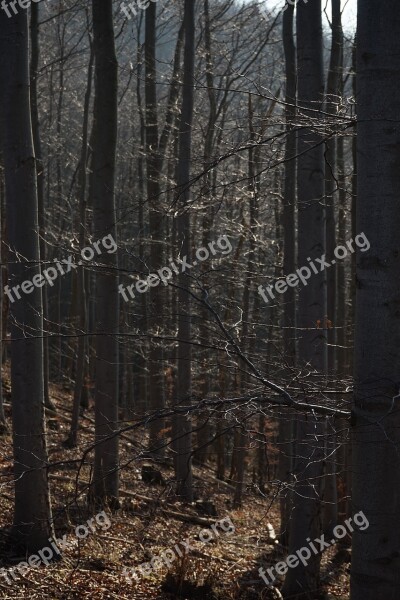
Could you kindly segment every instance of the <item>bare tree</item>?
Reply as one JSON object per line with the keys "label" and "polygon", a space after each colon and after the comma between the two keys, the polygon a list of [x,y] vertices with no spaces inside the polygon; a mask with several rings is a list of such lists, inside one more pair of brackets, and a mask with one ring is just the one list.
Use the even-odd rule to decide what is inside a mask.
{"label": "bare tree", "polygon": [[[40,253],[40,257],[43,265],[46,261],[46,241],[44,199],[44,174],[40,133],[38,105],[38,96],[37,85],[39,58],[39,6],[33,3],[31,7],[31,19],[30,23],[31,45],[30,80],[30,96],[34,147],[36,159],[38,202],[39,235]],[[44,336],[43,342],[44,378],[44,390],[45,406],[54,410],[56,406],[51,402],[49,394],[49,345],[48,336]],[[42,287],[43,305],[43,320],[47,328],[48,316],[48,306],[47,289]]]}
{"label": "bare tree", "polygon": [[[87,308],[85,266],[78,266],[76,288],[78,319],[78,348],[76,360],[74,394],[70,433],[65,445],[72,447],[76,447],[79,421],[79,413],[82,402],[82,395],[85,383],[87,338],[85,334],[87,323]],[[79,214],[78,233],[79,247],[84,248],[87,237],[86,213],[87,201],[86,197],[87,189],[87,177],[88,143],[91,93],[92,89],[94,54],[91,32],[89,30],[88,35],[90,47],[90,53],[87,78],[87,86],[84,100],[82,130],[82,144],[78,169],[78,189],[77,193],[79,204]]]}
{"label": "bare tree", "polygon": [[400,257],[398,239],[400,227],[400,213],[398,203],[398,191],[400,187],[400,160],[398,107],[400,102],[400,17],[397,3],[393,0],[380,3],[367,0],[359,3],[357,42],[357,148],[358,170],[357,229],[359,235],[364,234],[369,242],[370,250],[357,253],[356,281],[357,285],[356,302],[355,390],[352,417],[353,445],[353,513],[363,511],[370,525],[365,530],[355,529],[353,536],[351,579],[351,600],[394,600],[399,597],[400,577],[398,553],[400,533],[400,499],[397,491],[400,486],[399,453],[400,433],[399,392],[400,346],[399,309]]}
{"label": "bare tree", "polygon": [[[0,294],[0,434],[4,433],[7,429],[7,425],[5,416],[4,407],[3,389],[1,373],[3,360],[3,312],[4,308],[3,299],[3,294]],[[3,206],[4,188],[1,182],[0,185],[0,289],[3,289],[3,248],[5,240],[3,238]],[[2,123],[0,119],[0,164],[2,169],[3,159],[2,152],[3,140]]]}
{"label": "bare tree", "polygon": [[[96,440],[94,480],[94,493],[97,500],[117,500],[119,492],[118,449],[118,436],[112,435],[118,428],[118,347],[117,336],[119,328],[117,257],[117,253],[109,253],[102,256],[102,263],[96,274],[96,387],[95,406]],[[117,96],[118,84],[113,25],[112,0],[93,0],[93,40],[95,60],[95,93],[92,174],[91,178],[94,218],[94,233],[96,240],[107,234],[116,239],[115,200],[114,196],[116,144],[117,138]]]}
{"label": "bare tree", "polygon": [[[297,58],[298,80],[298,105],[301,121],[301,128],[298,134],[298,167],[297,178],[298,200],[298,262],[300,266],[308,265],[308,258],[315,259],[325,253],[325,212],[323,203],[324,187],[324,161],[321,134],[315,126],[323,97],[324,86],[323,77],[321,0],[311,0],[306,4],[297,4]],[[292,521],[290,525],[289,546],[290,554],[305,545],[307,537],[313,538],[318,536],[320,529],[320,486],[324,426],[322,418],[298,414],[296,426],[296,454],[294,476],[296,480],[293,502]],[[299,367],[304,366],[313,373],[313,384],[307,382],[304,394],[314,386],[321,387],[326,369],[326,343],[324,327],[320,328],[318,323],[323,323],[326,315],[326,283],[321,273],[312,277],[304,288],[300,290],[298,304],[298,345]],[[313,555],[306,567],[302,564],[288,571],[283,588],[284,596],[305,598],[318,587],[320,557]]]}
{"label": "bare tree", "polygon": [[[146,11],[145,20],[145,101],[146,105],[145,118],[146,161],[147,179],[147,194],[149,206],[149,229],[151,238],[150,251],[151,270],[155,271],[163,266],[163,246],[161,242],[163,238],[163,213],[160,195],[160,179],[161,161],[159,150],[156,67],[156,4],[151,3]],[[152,339],[149,356],[149,377],[148,381],[149,397],[149,408],[153,410],[163,409],[165,405],[163,362],[163,352],[162,345]],[[162,288],[149,290],[149,299],[147,307],[150,327],[156,333],[160,325],[160,319],[163,307],[163,297]],[[160,433],[166,426],[162,418],[150,424],[149,441],[149,449],[156,455],[162,456],[164,452],[164,445]]]}
{"label": "bare tree", "polygon": [[[179,132],[179,157],[177,182],[178,186],[180,215],[178,216],[177,231],[178,244],[181,257],[186,257],[190,263],[191,249],[190,215],[189,211],[190,193],[189,183],[192,142],[192,130],[194,91],[195,24],[194,7],[192,0],[185,0],[184,15],[185,40],[184,49],[184,67],[182,101],[182,107]],[[180,277],[178,298],[179,304],[178,331],[178,374],[177,391],[179,403],[186,403],[190,401],[191,395],[191,338],[190,303],[190,278],[187,273],[182,273]],[[181,414],[177,419],[176,432],[178,436],[176,447],[177,454],[176,465],[176,472],[179,494],[188,501],[193,501],[192,470],[192,427],[190,419]]]}
{"label": "bare tree", "polygon": [[[295,213],[296,191],[296,133],[295,128],[296,106],[296,54],[293,29],[294,6],[289,4],[283,16],[283,24],[282,31],[285,61],[286,90],[285,95],[285,121],[286,133],[284,195],[283,212],[284,247],[283,271],[285,275],[294,272],[296,261],[296,218]],[[282,544],[287,545],[289,538],[290,497],[288,484],[291,479],[293,438],[293,421],[289,411],[285,411],[279,421],[279,476],[282,487],[280,502],[281,522],[281,528],[280,539]],[[291,368],[295,366],[296,354],[296,297],[294,287],[287,290],[283,309],[284,345],[285,359]]]}
{"label": "bare tree", "polygon": [[[31,283],[29,294],[16,295],[10,307],[11,337],[11,369],[15,494],[15,504],[12,537],[17,544],[33,552],[45,546],[53,532],[47,472],[47,456],[44,411],[43,343],[42,337],[43,325],[42,298],[41,289]],[[0,84],[4,139],[4,158],[7,206],[7,225],[10,263],[9,268],[9,289],[41,276],[40,265],[37,182],[29,97],[29,61],[28,56],[29,40],[27,11],[20,11],[9,19],[4,12],[0,16]]]}

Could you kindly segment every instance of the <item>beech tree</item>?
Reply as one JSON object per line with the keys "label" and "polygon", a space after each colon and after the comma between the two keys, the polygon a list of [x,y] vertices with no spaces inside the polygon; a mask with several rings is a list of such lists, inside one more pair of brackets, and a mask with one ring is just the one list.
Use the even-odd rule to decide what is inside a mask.
{"label": "beech tree", "polygon": [[364,531],[354,530],[353,539],[351,578],[351,600],[394,600],[399,597],[400,577],[398,553],[400,534],[400,500],[397,492],[400,482],[398,445],[400,441],[399,384],[400,353],[399,302],[400,258],[398,238],[400,219],[398,196],[400,185],[400,161],[398,108],[400,100],[400,17],[397,3],[393,0],[380,3],[367,0],[359,3],[357,42],[357,160],[358,166],[357,215],[357,233],[364,233],[370,244],[370,250],[357,256],[356,279],[355,389],[352,416],[353,448],[353,512],[363,511],[370,525]]}
{"label": "beech tree", "polygon": [[[177,242],[181,258],[187,257],[189,263],[191,255],[191,232],[189,206],[190,196],[190,169],[194,91],[195,24],[194,3],[190,0],[185,0],[184,17],[184,72],[179,133],[179,155],[177,183],[178,187],[178,204],[180,211],[177,224]],[[190,309],[191,304],[189,292],[190,288],[190,277],[188,273],[182,273],[180,277],[178,298],[179,302],[178,333],[179,342],[178,347],[178,371],[177,394],[179,403],[187,403],[191,401],[192,386],[191,381],[191,332]],[[192,445],[191,420],[187,417],[182,415],[177,418],[176,433],[177,437],[176,450],[176,470],[178,493],[188,501],[193,501],[192,472]]]}
{"label": "beech tree", "polygon": [[[307,4],[299,3],[297,7],[297,48],[298,106],[301,128],[298,133],[298,155],[297,178],[298,202],[298,265],[303,266],[308,264],[307,258],[316,259],[325,253],[324,160],[321,133],[314,123],[323,99],[324,85],[323,74],[321,0],[310,0]],[[324,425],[322,417],[300,414],[296,417],[296,454],[294,470],[295,483],[289,538],[289,554],[306,545],[306,539],[318,537],[320,530],[320,479],[322,472],[322,454]],[[313,276],[299,292],[297,325],[299,366],[312,370],[314,383],[305,384],[310,394],[314,394],[313,385],[322,390],[323,378],[326,370],[327,352],[324,326],[319,327],[318,323],[323,323],[326,315],[326,284],[323,274]],[[301,563],[287,573],[283,589],[284,597],[307,598],[318,586],[320,555],[313,555],[306,566]]]}
{"label": "beech tree", "polygon": [[[294,41],[293,23],[294,19],[294,5],[289,4],[282,18],[282,35],[284,48],[286,89],[285,94],[285,122],[286,132],[285,159],[283,220],[284,238],[284,252],[283,267],[284,273],[294,273],[296,262],[296,134],[295,128],[296,106],[296,52]],[[279,475],[282,487],[280,502],[281,528],[280,540],[286,547],[289,540],[290,514],[290,494],[287,487],[291,477],[294,432],[293,427],[293,418],[289,411],[285,411],[279,420]],[[283,310],[284,342],[284,352],[287,360],[292,367],[296,363],[296,297],[294,288],[288,288]]]}
{"label": "beech tree", "polygon": [[[53,532],[48,482],[46,438],[44,407],[43,340],[43,309],[41,288],[31,284],[32,289],[28,295],[23,293],[10,304],[12,406],[15,492],[14,516],[12,538],[17,545],[31,552],[35,552],[47,544]],[[4,12],[0,14],[0,83],[4,165],[6,189],[6,212],[9,253],[8,289],[41,276],[39,245],[38,200],[36,178],[36,170],[29,97],[29,33],[27,12],[22,10],[9,19]]]}
{"label": "beech tree", "polygon": [[[152,272],[163,267],[163,246],[160,242],[163,236],[164,217],[162,203],[160,197],[160,173],[161,161],[159,149],[156,67],[156,21],[157,5],[152,2],[146,11],[145,22],[145,100],[146,104],[145,123],[147,191],[147,199],[149,206],[149,227],[152,240],[150,246],[150,263]],[[150,369],[148,382],[149,394],[149,407],[153,410],[161,409],[165,406],[163,360],[163,348],[156,340],[151,340],[149,357]],[[155,335],[159,329],[159,322],[163,307],[163,295],[161,289],[151,290],[148,308],[149,324]],[[150,451],[157,455],[163,455],[164,451],[163,442],[159,432],[165,428],[164,420],[160,419],[150,424],[149,447]]]}
{"label": "beech tree", "polygon": [[[106,253],[101,256],[101,264],[96,273],[96,385],[95,408],[96,432],[94,483],[94,492],[96,499],[116,501],[119,494],[118,437],[115,433],[118,429],[118,347],[119,315],[117,259],[117,253]],[[117,131],[117,61],[115,51],[112,5],[112,0],[93,0],[93,44],[95,59],[95,83],[94,128],[92,143],[93,152],[91,165],[92,173],[91,180],[94,217],[94,236],[97,241],[110,233],[116,241],[116,221],[114,192]]]}

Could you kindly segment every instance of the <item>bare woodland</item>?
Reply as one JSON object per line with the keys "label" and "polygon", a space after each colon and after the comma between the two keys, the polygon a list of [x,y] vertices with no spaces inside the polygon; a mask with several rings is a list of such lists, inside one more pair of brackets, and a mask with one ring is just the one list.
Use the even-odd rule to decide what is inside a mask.
{"label": "bare woodland", "polygon": [[0,15],[0,598],[266,600],[400,600],[400,424],[397,409],[400,397],[400,71],[400,15],[395,0],[359,0],[356,28],[344,20],[345,0],[282,0],[282,6],[263,0],[140,0],[127,6],[119,0],[3,0]]}

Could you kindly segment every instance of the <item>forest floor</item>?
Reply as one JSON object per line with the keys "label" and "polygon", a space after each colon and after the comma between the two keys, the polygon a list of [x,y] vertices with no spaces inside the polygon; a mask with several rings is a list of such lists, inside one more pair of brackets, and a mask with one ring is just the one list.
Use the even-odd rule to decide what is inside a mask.
{"label": "forest floor", "polygon": [[[243,600],[280,598],[279,594],[267,587],[258,574],[259,567],[269,568],[285,556],[274,535],[274,530],[279,532],[279,505],[271,485],[269,493],[263,497],[250,485],[246,488],[242,509],[232,509],[233,488],[215,479],[213,469],[194,467],[196,497],[215,505],[217,516],[205,515],[208,504],[195,503],[189,506],[180,503],[173,492],[173,468],[167,465],[157,465],[163,476],[165,485],[145,484],[141,476],[144,459],[135,457],[146,442],[139,432],[125,435],[121,441],[121,463],[127,465],[120,472],[121,508],[107,511],[107,525],[103,517],[96,521],[96,510],[88,511],[86,500],[92,454],[87,457],[85,466],[78,465],[84,451],[93,441],[94,420],[93,407],[86,411],[79,434],[79,446],[72,450],[61,446],[69,431],[71,392],[62,386],[52,385],[51,398],[57,409],[57,415],[48,415],[48,447],[51,466],[49,470],[56,537],[61,538],[65,534],[69,543],[60,561],[30,569],[22,576],[17,572],[10,585],[0,573],[0,599],[82,599],[103,600],[154,599]],[[12,449],[11,435],[0,436],[0,568],[9,569],[28,557],[11,555],[6,545],[7,535],[13,516]],[[321,564],[322,588],[315,592],[315,600],[347,600],[350,554],[347,548],[336,546],[324,552]],[[138,577],[129,584],[122,572],[124,567],[136,568],[183,541],[189,543],[189,548],[181,545],[169,567],[163,563],[146,576],[136,570]],[[235,528],[233,534],[214,528],[212,538],[201,532],[225,517],[229,517]],[[86,525],[91,517],[93,528],[83,540],[76,536],[76,526]],[[6,414],[10,417],[9,375],[5,371],[3,385],[5,390]],[[279,576],[274,584],[279,589],[284,578]]]}

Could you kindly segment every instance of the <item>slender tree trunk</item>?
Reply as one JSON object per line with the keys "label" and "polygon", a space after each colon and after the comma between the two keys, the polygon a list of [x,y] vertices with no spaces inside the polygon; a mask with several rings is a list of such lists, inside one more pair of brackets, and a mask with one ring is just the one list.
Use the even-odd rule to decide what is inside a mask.
{"label": "slender tree trunk", "polygon": [[[163,237],[163,217],[160,199],[160,167],[157,104],[156,59],[156,4],[151,3],[146,11],[145,20],[145,91],[146,113],[145,123],[146,139],[147,193],[149,205],[149,223],[151,240],[150,249],[150,257],[151,271],[153,272],[163,267],[163,247],[161,241]],[[149,398],[151,411],[162,410],[165,405],[163,362],[163,349],[158,340],[152,339],[150,343],[149,366]],[[164,294],[163,286],[161,285],[148,291],[149,324],[151,332],[156,334],[160,326],[164,304],[163,300]],[[164,419],[158,419],[151,422],[149,428],[149,449],[155,456],[164,456],[164,442],[159,433],[166,428]]]}
{"label": "slender tree trunk", "polygon": [[[344,261],[338,263],[337,276],[338,304],[337,302],[337,322],[338,326],[337,333],[337,363],[338,367],[337,374],[339,378],[349,374],[348,369],[346,346],[348,339],[346,334],[347,330],[348,317],[348,313],[346,289],[346,281],[347,265]],[[337,161],[338,175],[339,197],[338,222],[338,242],[340,246],[346,243],[346,182],[345,171],[344,148],[344,136],[339,136],[337,143]]]}
{"label": "slender tree trunk", "polygon": [[[337,244],[336,233],[336,223],[337,219],[336,202],[337,194],[336,137],[329,137],[337,129],[335,119],[337,112],[337,106],[340,87],[340,75],[342,63],[343,41],[343,36],[341,20],[341,0],[332,0],[332,37],[330,61],[327,83],[325,107],[325,112],[328,121],[326,130],[327,138],[325,146],[325,185],[326,207],[326,250],[328,258],[332,257]],[[336,367],[337,317],[337,264],[332,264],[327,273],[327,317],[333,323],[333,327],[327,331],[328,345],[328,371],[331,375],[335,373]]]}
{"label": "slender tree trunk", "polygon": [[[186,256],[189,263],[191,262],[191,239],[189,206],[190,198],[190,189],[189,185],[191,153],[194,92],[195,21],[194,12],[194,4],[192,0],[185,0],[184,13],[185,38],[184,53],[184,69],[179,142],[178,185],[180,214],[177,221],[177,235],[181,258]],[[178,328],[178,380],[177,384],[178,404],[186,404],[191,402],[191,328],[190,297],[189,293],[190,283],[188,273],[182,273],[179,278],[179,288],[178,297],[179,305]],[[190,502],[193,500],[192,470],[192,430],[191,420],[182,414],[177,421],[177,474],[178,494]]]}
{"label": "slender tree trunk", "polygon": [[[138,186],[139,203],[138,210],[138,224],[139,228],[138,251],[140,264],[144,265],[146,261],[145,252],[145,241],[147,237],[147,208],[145,196],[145,175],[144,164],[145,146],[146,142],[145,137],[145,117],[143,109],[143,105],[141,88],[142,82],[142,55],[143,53],[141,41],[142,19],[139,18],[137,28],[137,74],[136,95],[140,126],[140,141],[139,150],[137,154]],[[140,414],[144,414],[148,410],[149,402],[149,379],[147,373],[147,363],[149,355],[149,342],[147,336],[144,340],[142,348],[142,354],[138,359],[138,400],[136,409]],[[141,330],[146,335],[148,331],[148,294],[141,294],[140,300],[141,314]],[[132,138],[135,139],[135,128],[132,126]]]}
{"label": "slender tree trunk", "polygon": [[[354,366],[353,359],[356,351],[352,351],[355,345],[356,300],[356,254],[353,253],[351,259],[351,278],[350,325],[347,332],[348,340],[348,345],[351,349],[348,353],[348,360],[350,368],[350,372],[354,372]],[[352,139],[352,160],[353,166],[351,180],[351,235],[352,239],[357,233],[357,196],[358,192],[357,187],[358,160],[357,149],[357,138],[355,133]],[[356,75],[357,71],[357,35],[355,35],[352,57],[352,72],[354,73],[352,81],[352,87],[353,97],[357,98],[357,79]],[[353,110],[354,110],[353,117],[357,117],[357,105],[354,105]]]}
{"label": "slender tree trunk", "polygon": [[[341,20],[341,0],[332,0],[332,38],[330,62],[327,83],[325,110],[328,119],[327,134],[333,133],[337,128],[335,121],[339,96],[341,89],[341,77],[343,45],[343,34]],[[337,523],[337,499],[336,456],[337,438],[335,431],[335,425],[328,419],[326,424],[327,432],[325,447],[325,474],[323,482],[323,529],[326,535],[332,537],[334,528]],[[336,161],[337,155],[337,142],[336,137],[332,137],[326,141],[325,162],[325,188],[327,217],[326,222],[326,248],[328,257],[332,257],[337,244],[336,224],[337,220],[337,211],[336,207],[338,194],[337,185],[338,178]],[[338,293],[337,282],[338,263],[332,265],[327,272],[327,317],[333,323],[333,327],[327,330],[328,348],[328,371],[331,376],[336,375],[337,365],[337,326],[341,327],[345,322],[338,321],[337,300]]]}
{"label": "slender tree trunk", "polygon": [[[5,186],[4,177],[0,179],[0,237],[2,246],[0,251],[2,268],[2,280],[3,290],[8,281],[8,255],[9,255],[6,232],[6,207]],[[2,294],[2,310],[1,317],[2,323],[2,339],[6,339],[7,331],[9,308],[9,299]],[[3,133],[2,129],[3,125],[1,118],[0,120],[0,164],[4,166],[3,153]],[[0,364],[2,365],[6,363],[8,354],[7,349],[8,344],[2,344],[0,359]]]}
{"label": "slender tree trunk", "polygon": [[[22,294],[20,299],[14,298],[10,308],[11,336],[11,371],[15,496],[14,519],[12,537],[16,543],[31,552],[35,552],[48,544],[48,538],[53,534],[47,470],[48,463],[44,411],[43,346],[42,335],[43,327],[42,296],[40,288],[32,285],[33,289],[29,295]],[[0,16],[0,74],[1,112],[4,119],[4,157],[7,204],[7,227],[10,252],[9,288],[40,275],[40,265],[37,185],[29,97],[29,77],[28,54],[29,40],[27,11],[20,11],[10,19],[2,12]]]}
{"label": "slender tree trunk", "polygon": [[[285,158],[284,193],[283,218],[284,246],[284,256],[283,269],[285,276],[295,271],[296,257],[296,217],[295,213],[296,193],[296,134],[294,129],[296,114],[296,56],[293,35],[293,22],[294,6],[289,5],[283,16],[283,40],[285,56],[286,89],[285,98],[285,122],[287,135],[286,139]],[[293,367],[295,363],[296,343],[296,295],[294,287],[289,287],[285,293],[284,312],[284,345],[285,359]]]}
{"label": "slender tree trunk", "polygon": [[[298,3],[297,8],[297,55],[298,77],[298,104],[303,126],[298,135],[298,171],[297,175],[298,197],[298,266],[308,265],[307,258],[316,259],[325,252],[325,213],[323,204],[324,186],[324,162],[321,132],[315,129],[319,125],[318,110],[321,106],[324,88],[323,79],[321,0],[310,0],[308,4]],[[295,489],[289,540],[289,550],[291,554],[307,544],[306,539],[318,537],[320,530],[320,494],[319,485],[322,472],[324,422],[322,418],[299,414],[296,429],[296,444],[295,474],[297,481]],[[312,386],[320,390],[323,385],[326,368],[326,341],[324,328],[318,328],[318,321],[323,324],[326,313],[326,285],[323,274],[313,275],[308,279],[308,285],[300,288],[298,306],[299,366],[306,365],[306,373],[312,369],[314,375]],[[284,597],[309,598],[319,584],[319,568],[320,556],[312,555],[306,567],[302,564],[288,571],[283,588]]]}
{"label": "slender tree trunk", "polygon": [[[223,419],[217,416],[216,431],[216,439],[215,443],[216,447],[217,459],[216,477],[221,480],[225,480],[225,473],[227,458],[227,439],[228,437],[224,431],[226,427]],[[224,351],[220,353],[218,365],[218,394],[221,399],[225,399],[230,387],[230,380],[228,366],[227,353]],[[236,249],[231,271],[231,282],[235,281],[235,274],[239,260],[243,247],[245,236],[242,234]],[[226,307],[222,321],[225,323],[229,322],[231,318],[231,303],[228,303]],[[233,476],[236,468],[235,459],[236,461],[235,452],[233,452],[231,468],[230,480]],[[228,289],[227,297],[233,297],[234,293],[232,284]]]}
{"label": "slender tree trunk", "polygon": [[[64,96],[65,40],[66,28],[63,22],[63,15],[61,10],[57,17],[57,34],[60,54],[59,63],[58,96],[56,110],[56,145],[57,149],[55,158],[56,166],[56,179],[57,183],[56,206],[62,206],[64,199],[62,171],[61,159],[62,155],[62,142],[61,138],[62,130],[62,121],[64,101]],[[57,284],[56,309],[56,326],[58,334],[58,367],[56,371],[59,377],[59,381],[62,381],[63,373],[72,369],[62,368],[72,363],[72,359],[67,342],[63,336],[65,329],[63,315],[64,301],[62,290],[62,279],[58,277]],[[58,221],[59,238],[58,251],[62,246],[61,234],[63,229],[63,216],[60,210]],[[48,177],[51,178],[50,172]]]}
{"label": "slender tree trunk", "polygon": [[372,0],[363,0],[358,7],[357,56],[357,153],[358,171],[357,232],[368,239],[371,248],[366,252],[357,251],[356,280],[357,284],[356,303],[355,393],[352,414],[353,450],[353,512],[362,511],[369,523],[368,529],[355,528],[352,539],[351,600],[398,600],[400,592],[399,547],[400,531],[400,497],[397,491],[400,487],[400,459],[399,455],[400,433],[399,393],[400,347],[400,289],[400,256],[398,239],[400,228],[399,193],[400,185],[400,125],[399,120],[400,90],[400,17],[397,3],[393,0],[377,3]]}
{"label": "slender tree trunk", "polygon": [[[96,383],[95,406],[96,446],[95,452],[94,489],[96,500],[103,501],[107,499],[117,502],[119,491],[118,453],[118,437],[115,433],[118,428],[118,347],[117,336],[119,328],[117,253],[106,253],[101,256],[102,265],[96,274]],[[96,241],[109,234],[116,240],[114,187],[115,183],[115,158],[117,135],[117,62],[115,52],[112,5],[112,0],[93,0],[93,23],[95,66],[95,101],[92,170],[93,175],[91,180],[94,218],[94,234]]]}
{"label": "slender tree trunk", "polygon": [[[30,88],[30,95],[33,137],[36,161],[38,201],[39,239],[41,264],[45,266],[47,253],[46,244],[46,231],[44,201],[44,171],[40,135],[37,93],[37,85],[39,54],[39,6],[32,2],[31,9],[31,20],[30,24],[31,40]],[[47,286],[42,287],[43,311],[43,320],[45,329],[43,338],[44,382],[44,392],[45,406],[55,411],[55,405],[51,402],[49,394],[49,357],[48,326],[48,309]]]}
{"label": "slender tree trunk", "polygon": [[[255,246],[257,223],[257,199],[254,148],[250,147],[248,154],[248,174],[249,182],[248,186],[249,200],[249,218],[248,249],[247,265],[244,286],[242,305],[243,308],[242,317],[241,345],[243,353],[247,353],[250,346],[249,339],[249,325],[251,309],[251,301],[250,292],[254,275],[254,266],[256,258],[255,250]],[[236,442],[237,444],[236,478],[237,478],[233,503],[234,507],[240,507],[242,504],[242,499],[244,483],[245,471],[246,449],[248,444],[248,435],[245,428],[246,424],[244,421],[244,428],[241,427],[237,432]],[[254,127],[254,113],[251,95],[249,95],[248,102],[248,116],[250,137],[250,141],[254,143],[256,139]],[[241,380],[241,389],[242,393],[246,393],[246,387],[251,382],[244,371]],[[241,417],[242,411],[238,411],[238,418],[242,421]]]}
{"label": "slender tree trunk", "polygon": [[[285,100],[286,141],[285,156],[284,200],[283,211],[284,251],[283,270],[285,276],[295,271],[296,255],[296,217],[295,213],[296,191],[296,134],[294,130],[296,111],[296,55],[293,34],[293,26],[294,6],[289,4],[283,16],[283,39],[285,58],[286,87]],[[280,498],[280,513],[281,517],[280,540],[284,546],[288,546],[290,519],[291,501],[288,485],[291,479],[292,459],[293,417],[288,410],[283,410],[279,422],[279,477],[282,487]],[[296,340],[296,298],[294,288],[288,287],[283,305],[283,339],[285,360],[291,368],[295,366]]]}
{"label": "slender tree trunk", "polygon": [[243,422],[243,414],[240,410],[237,415],[242,422],[238,430],[236,431],[235,440],[234,454],[236,454],[234,478],[236,478],[235,485],[235,490],[233,500],[233,508],[238,508],[242,506],[245,474],[245,463],[247,451],[248,439],[248,435],[246,429],[246,421]]}
{"label": "slender tree trunk", "polygon": [[[3,396],[2,375],[3,339],[3,299],[4,295],[2,292],[0,295],[0,435],[7,431],[7,427],[4,409]],[[0,183],[0,290],[3,290],[3,249],[4,245],[3,232],[3,193],[4,193],[2,180]],[[0,123],[0,165],[4,164],[3,163],[2,149],[3,141],[2,123]]]}
{"label": "slender tree trunk", "polygon": [[[211,174],[208,170],[209,163],[211,162],[217,112],[214,79],[214,73],[212,57],[209,0],[204,0],[204,39],[206,59],[206,69],[207,91],[209,106],[208,120],[204,144],[203,168],[205,173],[203,180],[203,186],[206,204],[202,224],[202,246],[206,247],[210,240],[210,233],[212,226],[213,214]],[[205,347],[202,353],[201,396],[207,398],[210,390],[211,374],[208,366],[209,352],[206,347],[209,342],[209,311],[203,305],[201,321],[199,325],[199,338]],[[211,429],[208,411],[204,411],[198,415],[197,424],[197,446],[195,458],[200,464],[205,464],[209,449],[209,443],[211,436]],[[201,285],[207,291],[209,280],[208,275],[208,266],[203,264],[202,268]]]}
{"label": "slender tree trunk", "polygon": [[[351,298],[349,311],[350,315],[349,324],[351,325],[347,327],[347,344],[348,351],[346,354],[347,358],[346,362],[349,366],[349,371],[354,373],[355,343],[356,303],[356,288],[357,284],[356,275],[356,253],[353,253],[351,259],[351,283],[350,294]],[[354,133],[352,141],[352,160],[353,166],[351,180],[351,236],[353,240],[357,234],[357,210],[358,176],[357,137]],[[346,511],[349,516],[352,512],[352,482],[353,460],[352,454],[353,448],[352,443],[348,443],[346,451],[346,476],[347,502]],[[353,88],[353,97],[357,99],[357,79],[356,75],[357,69],[357,34],[354,40],[352,56]],[[352,116],[356,117],[357,113],[357,105],[353,107],[354,113]]]}
{"label": "slender tree trunk", "polygon": [[[87,307],[85,273],[85,269],[83,265],[78,267],[77,276],[78,322],[78,349],[76,361],[74,393],[73,400],[73,408],[70,431],[66,444],[71,447],[75,447],[77,443],[77,437],[79,422],[79,415],[85,382],[85,372],[87,375],[86,362],[86,354],[87,342],[86,335],[87,313]],[[79,246],[81,250],[85,247],[86,235],[86,202],[88,143],[89,115],[93,73],[94,55],[92,44],[92,40],[90,38],[90,56],[88,68],[87,87],[85,96],[82,132],[82,141],[80,161],[78,173],[79,224]]]}
{"label": "slender tree trunk", "polygon": [[[226,457],[226,451],[225,447],[226,439],[226,434],[224,433],[225,425],[223,420],[218,415],[216,425],[216,438],[215,442],[216,460],[216,478],[225,481]],[[218,388],[219,397],[222,399],[226,398],[227,386],[226,353],[221,353],[221,357],[219,361]]]}
{"label": "slender tree trunk", "polygon": [[[349,481],[352,472],[348,473],[347,469],[352,467],[346,463],[350,453],[350,446],[348,436],[348,421],[344,419],[336,423],[336,428],[340,432],[337,442],[338,451],[337,466],[337,486],[340,491],[338,502],[338,522],[343,525],[345,519],[351,516],[349,512],[349,497],[350,491]],[[337,336],[337,357],[338,371],[337,376],[338,380],[349,375],[346,345],[348,341],[346,333],[348,320],[347,291],[346,280],[347,266],[343,260],[338,265],[338,274],[337,287],[338,291],[337,318],[338,327]],[[339,195],[338,226],[338,241],[339,245],[345,244],[347,239],[346,230],[346,185],[344,151],[344,136],[339,136],[337,143],[337,160]],[[341,77],[341,94],[343,94],[343,77]],[[347,542],[344,538],[343,543]]]}

